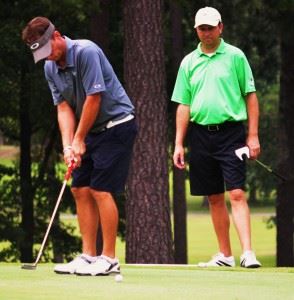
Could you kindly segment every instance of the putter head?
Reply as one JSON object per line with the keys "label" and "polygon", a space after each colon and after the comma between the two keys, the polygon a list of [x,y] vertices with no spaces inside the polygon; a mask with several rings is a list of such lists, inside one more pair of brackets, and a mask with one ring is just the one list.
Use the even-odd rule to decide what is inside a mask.
{"label": "putter head", "polygon": [[20,267],[23,269],[28,270],[35,270],[36,269],[36,265],[34,264],[24,264]]}
{"label": "putter head", "polygon": [[235,153],[238,158],[242,161],[244,160],[244,154],[245,156],[245,157],[250,158],[249,149],[247,146],[243,146],[245,147],[242,147],[238,149],[235,150]]}

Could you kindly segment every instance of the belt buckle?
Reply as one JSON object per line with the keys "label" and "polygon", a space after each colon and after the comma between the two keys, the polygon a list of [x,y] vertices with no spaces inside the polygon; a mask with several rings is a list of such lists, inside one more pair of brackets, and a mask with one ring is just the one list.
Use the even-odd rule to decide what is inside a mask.
{"label": "belt buckle", "polygon": [[105,126],[105,130],[110,128],[114,126],[116,124],[111,120],[107,122]]}
{"label": "belt buckle", "polygon": [[215,131],[219,131],[220,129],[218,125],[208,125],[207,127],[208,131],[214,132]]}

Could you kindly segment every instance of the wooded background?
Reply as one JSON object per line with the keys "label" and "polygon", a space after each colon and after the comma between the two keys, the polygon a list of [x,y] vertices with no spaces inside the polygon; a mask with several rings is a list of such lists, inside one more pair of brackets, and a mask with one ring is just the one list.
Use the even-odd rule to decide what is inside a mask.
{"label": "wooded background", "polygon": [[[187,256],[185,182],[186,172],[173,169],[171,160],[174,136],[174,107],[170,99],[180,61],[187,54],[195,49],[198,42],[194,28],[194,17],[197,10],[205,6],[213,6],[221,12],[224,25],[224,40],[244,50],[252,67],[260,101],[260,137],[262,149],[261,160],[266,161],[289,179],[281,183],[254,164],[249,164],[247,185],[250,205],[276,203],[277,247],[277,266],[294,266],[293,233],[294,201],[293,163],[294,147],[294,38],[294,0],[267,1],[263,0],[204,1],[172,0],[136,0],[114,1],[74,0],[58,1],[52,0],[8,1],[0,0],[0,130],[6,143],[20,146],[20,156],[14,166],[0,165],[0,241],[10,243],[0,254],[0,261],[32,261],[35,256],[33,249],[34,241],[41,241],[47,225],[46,221],[55,204],[64,170],[61,157],[61,147],[56,118],[56,113],[43,72],[43,63],[34,65],[31,53],[21,40],[21,31],[28,21],[36,16],[47,16],[61,33],[74,39],[85,38],[95,41],[105,52],[136,107],[136,116],[139,128],[126,194],[117,196],[121,216],[120,235],[126,239],[126,261],[132,263],[187,263]],[[69,257],[73,251],[79,250],[81,241],[73,234],[74,228],[64,224],[57,216],[43,260],[60,261]],[[59,212],[75,213],[69,190],[67,190]],[[174,226],[172,231],[170,202],[173,208]],[[169,200],[169,184],[172,185],[173,199]],[[53,258],[49,253],[53,249]],[[170,172],[173,179],[169,181]]]}

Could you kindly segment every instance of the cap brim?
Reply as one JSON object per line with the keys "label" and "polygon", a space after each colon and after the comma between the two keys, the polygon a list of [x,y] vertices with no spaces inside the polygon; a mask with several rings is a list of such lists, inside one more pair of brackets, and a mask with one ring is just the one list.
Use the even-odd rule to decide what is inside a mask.
{"label": "cap brim", "polygon": [[28,45],[32,51],[35,63],[43,59],[46,59],[51,53],[52,52],[51,41],[52,34],[53,34],[55,29],[54,25],[50,22],[48,27],[44,34],[38,39],[29,44]]}
{"label": "cap brim", "polygon": [[213,26],[214,27],[218,25],[220,21],[219,20],[211,21],[204,20],[200,20],[196,23],[195,24],[194,28],[197,28],[198,26],[205,25]]}
{"label": "cap brim", "polygon": [[51,43],[51,38],[49,41],[40,48],[34,51],[33,53],[34,61],[35,63],[39,62],[39,61],[47,58],[51,54],[52,50]]}

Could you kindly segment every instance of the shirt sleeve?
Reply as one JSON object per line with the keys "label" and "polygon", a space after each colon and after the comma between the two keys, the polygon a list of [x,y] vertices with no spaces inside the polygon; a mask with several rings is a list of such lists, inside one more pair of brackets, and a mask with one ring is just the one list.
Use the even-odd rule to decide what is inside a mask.
{"label": "shirt sleeve", "polygon": [[237,56],[237,60],[236,64],[237,68],[237,74],[241,92],[243,96],[246,96],[248,93],[256,91],[254,79],[251,68],[247,59],[244,53],[242,52]]}
{"label": "shirt sleeve", "polygon": [[80,65],[82,83],[86,93],[86,95],[89,95],[102,92],[106,90],[105,85],[102,68],[101,56],[100,49],[92,47],[85,47],[80,53],[79,61]]}
{"label": "shirt sleeve", "polygon": [[173,101],[181,104],[190,105],[191,101],[191,92],[189,79],[188,75],[188,71],[186,70],[184,61],[182,61],[181,65],[180,65],[175,84],[173,92],[171,99]]}

